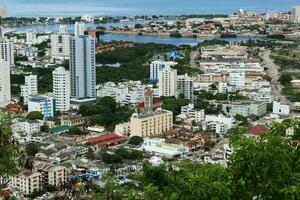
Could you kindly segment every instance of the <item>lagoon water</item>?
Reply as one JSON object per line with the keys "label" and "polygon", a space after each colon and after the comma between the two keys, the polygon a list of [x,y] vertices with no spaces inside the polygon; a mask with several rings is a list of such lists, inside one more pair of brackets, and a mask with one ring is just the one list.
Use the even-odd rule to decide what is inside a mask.
{"label": "lagoon water", "polygon": [[[150,36],[136,35],[116,34],[112,34],[108,33],[110,34],[105,34],[100,36],[100,39],[104,41],[125,41],[139,43],[153,43],[166,44],[170,44],[178,46],[184,44],[190,45],[193,46],[197,45],[200,41],[212,39],[214,38],[205,37],[203,38],[175,38],[164,36]],[[37,32],[45,32],[43,31],[57,32],[59,28],[59,24],[48,24],[44,25],[27,25],[15,27],[11,27],[11,31],[24,32],[28,29],[32,29]],[[121,23],[115,23],[101,24],[102,26],[106,26],[106,27],[123,25],[134,26],[135,22],[123,22]],[[250,39],[249,37],[238,37],[236,38],[231,38],[225,39],[228,41],[245,41]],[[67,25],[67,30],[72,33],[74,32],[74,25],[70,24]],[[99,25],[92,24],[88,24],[88,27],[95,27]],[[252,37],[251,39],[252,39],[256,39]]]}
{"label": "lagoon water", "polygon": [[219,13],[232,13],[242,8],[246,10],[255,10],[263,12],[266,12],[270,10],[275,11],[288,11],[293,6],[300,3],[299,0],[218,0],[83,0],[7,0],[0,0],[0,5],[5,5],[8,9],[8,16],[67,16],[92,15],[101,16],[105,15],[118,16],[149,15],[155,14],[160,15],[196,14]]}

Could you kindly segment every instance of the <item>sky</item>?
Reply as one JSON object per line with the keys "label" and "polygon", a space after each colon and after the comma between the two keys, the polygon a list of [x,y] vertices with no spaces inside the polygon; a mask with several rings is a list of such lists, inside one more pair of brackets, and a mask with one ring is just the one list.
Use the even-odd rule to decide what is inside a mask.
{"label": "sky", "polygon": [[3,5],[7,7],[8,16],[75,16],[88,14],[89,15],[95,15],[99,16],[106,15],[118,16],[123,15],[129,16],[136,15],[168,14],[172,15],[181,14],[198,14],[219,13],[230,14],[242,8],[246,10],[254,10],[262,12],[271,11],[288,11],[295,5],[300,4],[300,0],[223,0],[0,0],[0,5]]}

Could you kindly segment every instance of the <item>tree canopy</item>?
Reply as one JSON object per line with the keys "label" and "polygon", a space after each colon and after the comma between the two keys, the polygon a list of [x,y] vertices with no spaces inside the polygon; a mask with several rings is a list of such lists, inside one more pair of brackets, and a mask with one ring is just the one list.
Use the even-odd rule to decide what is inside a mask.
{"label": "tree canopy", "polygon": [[44,117],[42,113],[38,111],[33,111],[29,113],[28,114],[26,117],[27,119],[32,120],[42,120]]}

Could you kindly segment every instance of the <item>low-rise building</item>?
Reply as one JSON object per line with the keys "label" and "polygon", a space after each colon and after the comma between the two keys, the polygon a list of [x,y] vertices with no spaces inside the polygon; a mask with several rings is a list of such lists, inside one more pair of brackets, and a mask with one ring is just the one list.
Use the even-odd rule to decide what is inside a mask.
{"label": "low-rise building", "polygon": [[124,136],[129,136],[131,132],[130,129],[130,123],[128,122],[124,122],[126,123],[121,123],[116,125],[115,128],[115,132],[117,135]]}
{"label": "low-rise building", "polygon": [[205,123],[209,130],[210,130],[218,134],[222,135],[227,133],[229,129],[230,129],[233,127],[234,123],[234,119],[231,117],[226,117],[222,115],[206,115],[205,119]]}
{"label": "low-rise building", "polygon": [[218,83],[220,82],[227,83],[229,79],[229,75],[227,74],[218,73],[214,74],[215,73],[211,73],[207,74],[199,74],[198,76],[194,77],[193,78],[195,82],[204,83]]}
{"label": "low-rise building", "polygon": [[61,125],[74,126],[82,126],[84,123],[85,118],[80,115],[65,115],[61,117],[60,122]]}
{"label": "low-rise building", "polygon": [[254,115],[260,117],[264,116],[267,112],[267,103],[263,102],[249,101],[233,101],[235,102],[229,101],[210,101],[212,104],[217,105],[222,105],[223,112],[228,114],[232,116],[234,116],[238,114],[243,116],[246,117],[252,115]]}
{"label": "low-rise building", "polygon": [[14,122],[13,121],[12,127],[13,133],[16,134],[20,133],[31,134],[36,133],[40,131],[40,127],[44,124],[43,123],[37,120],[29,120],[21,119]]}
{"label": "low-rise building", "polygon": [[191,103],[185,106],[181,107],[181,112],[180,116],[178,116],[179,118],[190,119],[191,121],[200,122],[205,120],[205,113],[203,109],[202,110],[200,109],[196,109],[195,110],[194,105],[195,104]]}
{"label": "low-rise building", "polygon": [[37,111],[41,112],[43,114],[44,118],[52,118],[55,116],[56,112],[56,102],[54,97],[52,96],[31,96],[31,97],[28,103],[28,112]]}
{"label": "low-rise building", "polygon": [[42,181],[43,183],[42,177],[42,173],[36,172],[24,171],[19,174],[19,175],[11,177],[10,180],[9,185],[14,188],[24,193],[22,194],[28,195],[36,191],[40,191],[42,188]]}
{"label": "low-rise building", "polygon": [[165,139],[159,138],[151,138],[153,139],[148,138],[144,138],[144,144],[143,142],[142,148],[144,151],[151,152],[156,154],[163,155],[169,157],[173,157],[178,156],[183,157],[187,155],[189,151],[188,147],[183,146],[181,145],[173,144],[169,144],[165,142]]}
{"label": "low-rise building", "polygon": [[273,104],[273,113],[276,114],[284,116],[288,116],[290,113],[290,105],[286,104],[281,104],[280,102],[274,101]]}

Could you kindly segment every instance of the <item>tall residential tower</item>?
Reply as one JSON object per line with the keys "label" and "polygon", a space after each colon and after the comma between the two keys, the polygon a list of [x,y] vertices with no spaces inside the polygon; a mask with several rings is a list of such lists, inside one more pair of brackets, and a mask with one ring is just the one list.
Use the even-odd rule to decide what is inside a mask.
{"label": "tall residential tower", "polygon": [[71,38],[70,47],[70,61],[71,93],[71,97],[77,100],[95,98],[96,96],[96,72],[95,43],[96,43],[95,39],[89,36],[79,36]]}
{"label": "tall residential tower", "polygon": [[62,112],[64,111],[68,111],[70,108],[70,75],[69,71],[65,70],[66,69],[62,67],[58,67],[52,72],[53,76],[53,93],[56,99],[56,109]]}

